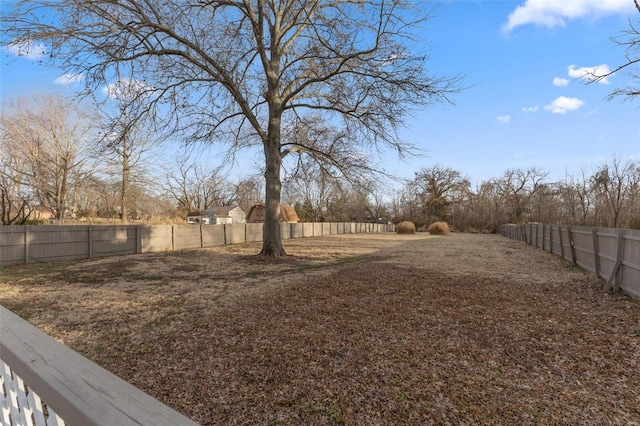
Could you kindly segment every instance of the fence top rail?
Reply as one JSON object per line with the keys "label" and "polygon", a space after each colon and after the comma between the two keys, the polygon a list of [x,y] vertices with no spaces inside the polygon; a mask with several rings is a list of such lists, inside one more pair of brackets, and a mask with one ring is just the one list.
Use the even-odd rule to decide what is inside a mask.
{"label": "fence top rail", "polygon": [[68,424],[96,425],[101,424],[136,425],[144,424],[163,425],[196,425],[196,423],[118,377],[63,345],[0,305],[0,358]]}
{"label": "fence top rail", "polygon": [[[609,237],[613,238],[617,238],[619,234],[615,233],[607,232],[603,232],[597,231],[596,234],[598,236]],[[615,229],[614,230],[615,232]]]}
{"label": "fence top rail", "polygon": [[572,227],[571,229],[571,233],[574,234],[591,235],[592,235],[592,231],[586,231],[578,229]]}

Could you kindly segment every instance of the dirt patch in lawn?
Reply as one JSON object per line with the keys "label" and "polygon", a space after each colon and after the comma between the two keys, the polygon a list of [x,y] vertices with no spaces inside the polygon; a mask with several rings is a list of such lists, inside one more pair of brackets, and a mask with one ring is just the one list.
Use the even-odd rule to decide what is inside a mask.
{"label": "dirt patch in lawn", "polygon": [[288,258],[271,260],[255,257],[260,245],[250,244],[209,249],[4,268],[0,279],[0,303],[82,354],[202,424],[640,424],[640,303],[625,296],[603,294],[602,281],[543,251],[494,235],[455,234],[441,238],[427,235],[359,234],[285,241]]}

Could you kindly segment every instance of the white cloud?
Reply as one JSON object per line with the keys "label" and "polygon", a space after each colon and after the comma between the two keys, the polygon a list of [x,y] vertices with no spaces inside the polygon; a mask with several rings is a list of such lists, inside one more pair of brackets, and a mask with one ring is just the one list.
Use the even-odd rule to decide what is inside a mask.
{"label": "white cloud", "polygon": [[563,96],[557,98],[548,105],[545,106],[545,109],[555,114],[564,114],[569,111],[573,111],[578,109],[584,105],[584,101],[577,98],[570,98]]}
{"label": "white cloud", "polygon": [[536,150],[531,150],[527,152],[518,152],[513,154],[514,159],[515,158],[519,158],[536,156],[538,155],[538,151]]}
{"label": "white cloud", "polygon": [[[575,64],[568,67],[568,76],[577,79],[581,79],[589,81],[595,81],[600,77],[611,73],[611,70],[607,64],[596,65],[598,66],[576,68]],[[598,80],[599,83],[604,84],[609,84],[610,82],[607,76]]]}
{"label": "white cloud", "polygon": [[506,124],[510,122],[511,120],[511,116],[509,115],[505,115],[497,117],[497,121],[502,124]]}
{"label": "white cloud", "polygon": [[539,105],[534,105],[536,106],[527,107],[523,107],[522,110],[525,113],[530,113],[537,112],[539,108]]}
{"label": "white cloud", "polygon": [[128,79],[122,79],[115,83],[109,84],[102,88],[102,93],[106,96],[113,99],[119,99],[126,98],[129,96],[135,97],[136,96],[143,96],[148,95],[154,88],[141,81],[127,78]]}
{"label": "white cloud", "polygon": [[562,78],[558,77],[555,77],[553,80],[553,85],[556,86],[561,87],[566,86],[569,84],[569,80],[567,79]]}
{"label": "white cloud", "polygon": [[503,27],[503,31],[508,32],[519,26],[529,24],[533,24],[550,28],[557,27],[564,27],[567,21],[582,18],[597,18],[608,15],[615,14],[630,14],[634,12],[634,5],[632,1],[628,0],[525,0],[524,4],[519,5],[508,17],[508,21]]}
{"label": "white cloud", "polygon": [[46,49],[43,43],[24,41],[19,42],[13,42],[8,45],[5,49],[10,54],[32,60],[38,60],[42,58],[46,55]]}
{"label": "white cloud", "polygon": [[56,84],[63,85],[69,84],[78,83],[84,80],[84,75],[82,74],[74,74],[68,73],[60,76],[54,80],[55,85]]}

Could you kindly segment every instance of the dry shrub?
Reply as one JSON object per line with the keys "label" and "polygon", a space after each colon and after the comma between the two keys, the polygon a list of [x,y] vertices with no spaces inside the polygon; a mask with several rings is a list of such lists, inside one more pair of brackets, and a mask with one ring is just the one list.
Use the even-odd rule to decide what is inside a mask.
{"label": "dry shrub", "polygon": [[416,232],[416,228],[414,223],[409,221],[403,221],[398,224],[396,228],[397,234],[415,234]]}
{"label": "dry shrub", "polygon": [[435,222],[430,225],[428,229],[428,232],[432,235],[449,235],[450,231],[449,232],[449,227],[447,223],[439,221],[440,222]]}

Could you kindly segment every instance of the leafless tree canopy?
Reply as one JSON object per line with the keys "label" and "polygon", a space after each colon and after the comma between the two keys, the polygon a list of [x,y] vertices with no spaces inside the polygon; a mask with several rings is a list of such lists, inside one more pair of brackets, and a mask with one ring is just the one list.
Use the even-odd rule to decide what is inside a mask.
{"label": "leafless tree canopy", "polygon": [[28,1],[19,1],[13,14],[2,18],[4,37],[14,43],[46,42],[51,56],[70,73],[84,74],[90,91],[112,82],[120,75],[134,75],[139,100],[143,100],[145,113],[152,113],[176,130],[195,140],[231,142],[231,150],[257,143],[263,145],[265,155],[266,213],[263,255],[283,255],[279,229],[280,169],[283,157],[299,146],[294,142],[283,143],[283,123],[292,123],[313,113],[341,128],[362,145],[391,147],[402,153],[411,149],[398,138],[397,131],[410,109],[446,99],[449,94],[458,90],[457,79],[433,76],[427,71],[415,30],[430,16],[422,8],[425,3],[400,0],[381,1],[227,0],[189,2],[166,0],[106,0],[89,2],[84,0]]}
{"label": "leafless tree canopy", "polygon": [[26,220],[25,209],[32,210],[37,207],[49,212],[57,219],[62,219],[74,209],[69,204],[70,198],[80,177],[85,174],[89,141],[96,130],[91,113],[85,106],[76,104],[58,95],[46,95],[5,100],[0,117],[0,150],[2,161],[0,172],[4,206],[3,223],[11,223],[21,216]]}
{"label": "leafless tree canopy", "polygon": [[[640,73],[638,69],[640,62],[640,23],[640,19],[636,24],[630,19],[628,28],[620,32],[618,36],[612,38],[613,43],[625,49],[625,61],[610,72],[605,74],[590,74],[588,80],[591,82],[603,80],[615,74],[620,74],[624,73],[631,79],[630,83],[623,87],[616,88],[608,97],[610,99],[620,96],[633,99],[640,94],[640,89],[637,85],[640,78]],[[640,13],[640,0],[633,0],[639,15]]]}

